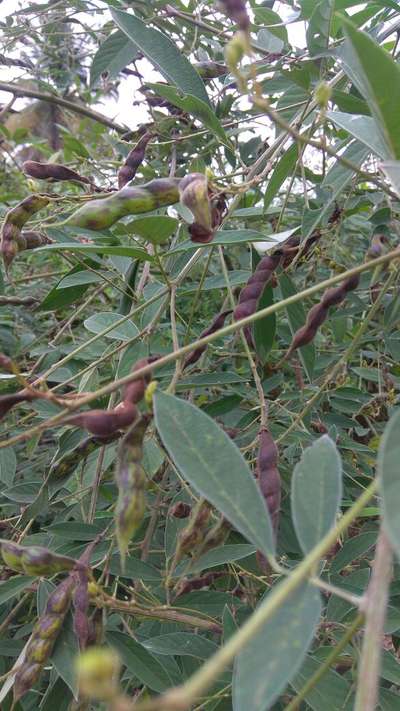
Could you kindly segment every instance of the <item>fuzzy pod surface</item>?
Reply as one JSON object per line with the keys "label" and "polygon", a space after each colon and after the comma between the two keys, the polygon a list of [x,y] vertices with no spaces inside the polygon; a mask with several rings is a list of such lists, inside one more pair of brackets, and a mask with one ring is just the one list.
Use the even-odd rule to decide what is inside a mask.
{"label": "fuzzy pod surface", "polygon": [[161,207],[171,205],[179,201],[179,179],[171,178],[156,179],[137,187],[125,187],[109,196],[91,201],[79,208],[67,219],[65,224],[93,230],[101,230],[110,227],[126,215],[137,214],[151,211]]}
{"label": "fuzzy pod surface", "polygon": [[56,641],[62,627],[63,622],[71,603],[72,592],[75,585],[74,579],[70,576],[60,583],[56,589],[49,596],[44,612],[36,623],[26,647],[24,659],[16,671],[13,690],[15,702],[22,698],[34,685],[38,680],[44,667],[49,660]]}
{"label": "fuzzy pod surface", "polygon": [[64,165],[56,163],[44,163],[30,160],[24,162],[22,166],[23,172],[27,175],[36,179],[47,180],[52,182],[65,181],[71,181],[89,185],[92,184],[90,180]]}

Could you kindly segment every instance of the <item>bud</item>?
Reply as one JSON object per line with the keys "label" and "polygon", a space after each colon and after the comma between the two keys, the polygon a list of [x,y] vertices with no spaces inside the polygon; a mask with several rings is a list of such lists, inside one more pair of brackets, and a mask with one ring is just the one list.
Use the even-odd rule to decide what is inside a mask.
{"label": "bud", "polygon": [[81,696],[91,699],[103,701],[107,701],[111,700],[117,696],[119,692],[119,676],[121,668],[121,662],[116,652],[108,648],[92,647],[80,655],[77,660],[76,667],[78,678],[78,686]]}
{"label": "bud", "polygon": [[148,406],[151,407],[153,402],[153,396],[156,389],[158,385],[157,381],[151,381],[147,387],[145,391],[145,401]]}
{"label": "bud", "polygon": [[94,581],[89,581],[88,586],[88,594],[90,599],[93,600],[98,597],[101,593],[101,589],[99,585]]}
{"label": "bud", "polygon": [[325,82],[320,82],[317,86],[314,93],[315,100],[321,109],[326,109],[331,98],[332,90],[330,86]]}
{"label": "bud", "polygon": [[236,75],[238,71],[238,66],[241,61],[242,60],[247,48],[247,43],[243,36],[242,32],[237,32],[231,39],[227,44],[224,49],[224,54],[226,63],[231,72]]}

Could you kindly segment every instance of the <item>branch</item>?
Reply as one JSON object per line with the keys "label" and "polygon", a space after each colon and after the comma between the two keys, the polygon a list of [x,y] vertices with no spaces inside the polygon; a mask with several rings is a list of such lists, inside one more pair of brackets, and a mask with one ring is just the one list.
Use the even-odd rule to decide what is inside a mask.
{"label": "branch", "polygon": [[114,130],[120,134],[125,134],[129,129],[118,124],[99,113],[93,110],[81,105],[53,94],[38,91],[30,89],[10,83],[0,81],[0,90],[11,93],[16,96],[33,98],[64,107],[64,108],[98,122]]}

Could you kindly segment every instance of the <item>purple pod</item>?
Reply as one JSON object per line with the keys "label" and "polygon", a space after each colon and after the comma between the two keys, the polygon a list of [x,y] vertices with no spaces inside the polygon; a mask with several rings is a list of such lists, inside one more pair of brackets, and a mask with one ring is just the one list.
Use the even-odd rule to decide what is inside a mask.
{"label": "purple pod", "polygon": [[237,321],[243,318],[247,317],[251,315],[256,311],[258,299],[251,299],[243,303],[238,304],[234,311],[234,320]]}
{"label": "purple pod", "polygon": [[266,503],[270,515],[273,528],[276,536],[279,519],[281,496],[281,482],[279,472],[277,467],[278,457],[278,451],[275,443],[269,431],[264,429],[259,432],[259,449],[256,472],[259,484],[260,490]]}
{"label": "purple pod", "polygon": [[251,299],[259,299],[264,289],[264,284],[260,282],[248,284],[241,291],[239,297],[239,303],[244,303]]}
{"label": "purple pod", "polygon": [[[218,314],[209,327],[200,334],[200,338],[206,337],[206,336],[219,330],[224,324],[226,317],[231,313],[231,309]],[[194,351],[185,359],[183,367],[184,368],[197,362],[201,356],[203,352],[205,352],[207,345],[205,345],[198,348]]]}

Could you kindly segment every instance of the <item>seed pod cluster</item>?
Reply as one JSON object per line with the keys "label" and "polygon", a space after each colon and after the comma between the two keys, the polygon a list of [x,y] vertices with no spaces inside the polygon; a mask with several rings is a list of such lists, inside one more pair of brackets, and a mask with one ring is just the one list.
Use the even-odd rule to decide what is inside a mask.
{"label": "seed pod cluster", "polygon": [[346,278],[341,285],[335,288],[330,288],[324,293],[320,302],[312,307],[308,313],[305,325],[296,332],[294,336],[291,344],[285,356],[286,360],[295,350],[311,342],[314,338],[319,328],[327,318],[329,310],[332,306],[336,306],[343,302],[348,292],[352,291],[357,288],[359,281],[359,275],[357,274]]}
{"label": "seed pod cluster", "polygon": [[92,184],[90,180],[64,165],[55,163],[44,163],[30,160],[23,163],[22,168],[24,173],[28,176],[36,179],[45,180],[50,182],[71,181],[88,185]]}
{"label": "seed pod cluster", "polygon": [[141,524],[145,513],[145,497],[146,477],[141,462],[143,455],[143,444],[144,436],[150,420],[150,416],[142,416],[131,428],[124,437],[120,446],[115,478],[118,490],[118,497],[115,514],[116,524],[116,534],[122,562],[124,561],[130,540]]}
{"label": "seed pod cluster", "polygon": [[152,211],[161,207],[171,205],[179,201],[179,179],[169,178],[167,179],[156,179],[137,187],[131,187],[127,186],[107,197],[91,201],[76,210],[67,220],[66,224],[86,229],[99,230],[109,228],[124,216]]}
{"label": "seed pod cluster", "polygon": [[33,686],[37,682],[44,667],[47,664],[58,636],[61,630],[64,619],[70,606],[72,593],[75,583],[73,578],[70,576],[59,584],[49,597],[43,614],[36,623],[26,648],[23,662],[16,671],[14,683],[14,703],[23,697]]}
{"label": "seed pod cluster", "polygon": [[[38,237],[34,241],[32,237],[23,237],[22,232],[22,228],[29,219],[37,212],[48,205],[50,201],[48,197],[41,195],[30,195],[13,208],[6,213],[1,232],[1,243],[0,248],[6,269],[8,270],[17,254],[25,249],[35,247],[44,242],[40,242]],[[32,246],[28,247],[29,239]],[[41,233],[35,233],[37,236]]]}
{"label": "seed pod cluster", "polygon": [[[223,327],[226,318],[231,312],[231,310],[227,310],[220,313],[215,317],[210,326],[206,329],[200,334],[200,339],[214,333]],[[197,362],[200,358],[207,348],[207,344],[203,346],[201,346],[192,352],[185,360],[183,366],[185,368]]]}
{"label": "seed pod cluster", "polygon": [[[270,281],[282,258],[282,251],[280,250],[271,256],[267,255],[261,259],[252,275],[249,279],[245,287],[240,291],[238,303],[234,311],[234,320],[237,321],[251,315],[257,311],[258,302],[262,295],[265,288]],[[250,346],[253,346],[253,341],[251,329],[247,327],[244,330],[246,339]]]}
{"label": "seed pod cluster", "polygon": [[250,23],[250,19],[247,12],[247,9],[245,0],[218,0],[222,11],[226,14],[228,18],[232,20],[241,30],[246,31],[249,29]]}
{"label": "seed pod cluster", "polygon": [[275,535],[277,534],[279,519],[281,496],[281,482],[279,472],[277,467],[278,459],[278,449],[270,433],[267,429],[262,429],[259,434],[259,447],[256,470],[256,474],[260,490],[264,499],[270,515],[272,525]]}
{"label": "seed pod cluster", "polygon": [[118,185],[119,189],[123,188],[126,184],[134,178],[139,167],[144,159],[146,148],[148,143],[151,139],[153,135],[149,132],[146,132],[139,140],[135,147],[130,151],[124,163],[118,171]]}
{"label": "seed pod cluster", "polygon": [[46,548],[39,546],[31,546],[25,547],[12,542],[5,540],[1,542],[1,552],[3,560],[8,567],[18,572],[22,572],[28,575],[41,576],[47,576],[54,575],[61,572],[70,571],[80,564],[72,558],[55,554]]}

